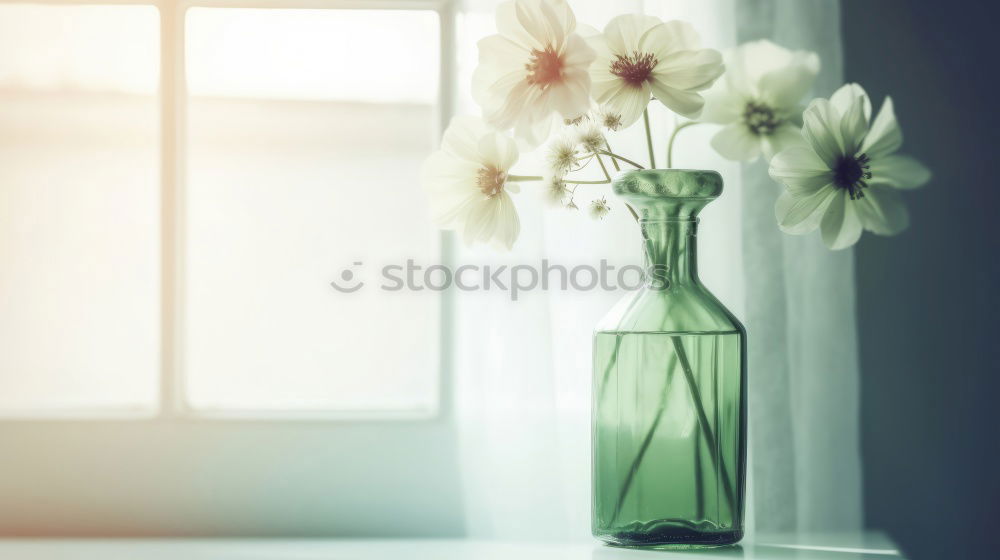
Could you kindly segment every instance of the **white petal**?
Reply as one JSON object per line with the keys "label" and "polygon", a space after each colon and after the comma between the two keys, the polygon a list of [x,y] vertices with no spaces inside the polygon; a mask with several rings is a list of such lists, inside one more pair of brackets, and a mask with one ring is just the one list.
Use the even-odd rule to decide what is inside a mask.
{"label": "white petal", "polygon": [[803,115],[804,124],[803,135],[815,152],[826,164],[830,169],[834,169],[840,157],[844,154],[843,145],[840,135],[840,116],[829,100],[823,99],[814,99],[809,105]]}
{"label": "white petal", "polygon": [[873,177],[867,182],[873,185],[885,185],[902,189],[910,189],[922,186],[931,179],[931,173],[929,169],[911,156],[900,154],[895,154],[873,159],[869,167]]}
{"label": "white petal", "polygon": [[844,153],[852,155],[857,154],[868,129],[868,118],[865,110],[866,104],[871,105],[862,89],[861,94],[855,93],[853,98],[846,101],[847,105],[843,110],[838,109],[842,116],[840,124],[840,130]]}
{"label": "white petal", "polygon": [[520,233],[520,224],[518,214],[511,198],[506,192],[502,192],[499,197],[500,203],[497,210],[498,216],[497,228],[494,234],[494,239],[500,243],[508,250],[512,248]]}
{"label": "white petal", "polygon": [[564,68],[564,72],[568,70],[578,70],[586,73],[590,66],[597,56],[597,52],[581,35],[574,33],[566,37],[564,46],[561,52]]}
{"label": "white petal", "polygon": [[858,83],[849,83],[838,88],[830,98],[830,102],[840,115],[844,115],[850,106],[857,98],[861,98],[863,102],[864,118],[870,121],[872,109],[870,100],[864,89]]}
{"label": "white petal", "polygon": [[534,18],[525,13],[526,3],[513,0],[501,3],[497,6],[495,19],[498,32],[502,35],[529,49],[537,49],[542,50],[546,47],[544,32],[537,22],[537,14]]}
{"label": "white petal", "polygon": [[427,195],[432,218],[439,226],[447,227],[462,219],[473,201],[482,199],[482,194],[474,182],[479,168],[476,164],[459,159],[439,149],[426,159],[421,170],[420,183]]}
{"label": "white petal", "polygon": [[654,54],[661,61],[676,52],[688,50],[700,50],[700,38],[692,25],[684,21],[673,20],[648,29],[640,39],[641,51]]}
{"label": "white petal", "polygon": [[727,81],[720,79],[704,96],[705,103],[699,121],[720,124],[727,124],[741,119],[747,101],[745,97],[730,87]]}
{"label": "white petal", "polygon": [[819,57],[815,53],[806,51],[797,51],[791,54],[790,59],[780,67],[769,71],[762,75],[757,85],[760,98],[770,106],[777,109],[791,109],[797,106],[811,88],[819,71],[820,65]]}
{"label": "white petal", "polygon": [[887,187],[875,185],[870,187],[864,191],[865,197],[854,201],[861,221],[864,228],[880,235],[893,235],[905,230],[909,223],[909,214],[899,194],[895,191]]}
{"label": "white petal", "polygon": [[850,200],[848,192],[839,188],[837,193],[832,200],[823,216],[820,227],[823,241],[826,246],[833,250],[840,250],[854,245],[860,237],[862,230],[862,225],[855,206],[855,201]]}
{"label": "white petal", "polygon": [[465,220],[463,231],[463,239],[467,246],[479,242],[488,242],[492,237],[496,229],[497,213],[496,211],[500,197],[491,199],[483,198],[476,202],[469,211]]}
{"label": "white petal", "polygon": [[668,86],[655,78],[650,84],[653,95],[661,102],[674,112],[680,115],[688,118],[695,119],[700,115],[700,111],[704,104],[704,99],[699,93],[679,90]]}
{"label": "white petal", "polygon": [[648,82],[637,88],[620,81],[618,86],[612,94],[598,101],[604,104],[615,112],[619,113],[621,117],[621,128],[626,128],[636,122],[648,105],[651,91]]}
{"label": "white petal", "polygon": [[[576,25],[576,20],[575,15],[568,3],[564,0],[534,0],[537,4],[537,8],[541,15],[541,20],[544,24],[546,31],[546,36],[553,41],[556,46],[560,45],[565,38],[575,31]],[[533,0],[528,0],[529,3]]]}
{"label": "white petal", "polygon": [[550,113],[548,117],[542,118],[524,118],[519,120],[515,125],[514,132],[519,148],[526,152],[530,151],[539,146],[559,130],[564,120],[556,113]]}
{"label": "white petal", "polygon": [[591,106],[590,87],[591,83],[589,74],[585,71],[580,70],[572,72],[564,72],[564,83],[547,88],[551,107],[565,119],[573,119],[587,113]]}
{"label": "white petal", "polygon": [[724,71],[721,53],[712,49],[702,49],[700,50],[678,51],[660,60],[653,72],[653,79],[675,89],[697,91],[708,89]]}
{"label": "white petal", "polygon": [[626,55],[638,50],[640,38],[650,29],[662,24],[661,19],[651,16],[636,14],[624,14],[616,17],[609,21],[604,30],[604,37],[611,52],[618,55]]}
{"label": "white petal", "polygon": [[801,146],[781,151],[770,160],[769,172],[772,178],[786,185],[793,194],[802,195],[813,192],[832,183],[833,175],[831,171],[819,157],[809,147]]}
{"label": "white petal", "polygon": [[[781,125],[769,134],[760,136],[761,148],[765,158],[769,161],[779,152],[795,147],[807,147],[807,146],[799,128],[787,123]],[[818,157],[815,159],[822,164]]]}
{"label": "white petal", "polygon": [[741,122],[737,122],[725,126],[712,137],[711,144],[716,151],[726,159],[737,161],[750,161],[756,159],[761,154],[759,136],[752,134],[745,124]]}
{"label": "white petal", "polygon": [[480,64],[492,65],[501,68],[509,67],[511,69],[523,68],[524,64],[530,59],[530,50],[505,36],[496,34],[485,37],[477,42],[478,60]]}
{"label": "white petal", "polygon": [[593,39],[600,38],[601,42],[604,42],[601,31],[591,25],[584,23],[577,23],[576,29],[576,33],[585,39],[590,44]]}
{"label": "white petal", "polygon": [[518,159],[518,152],[516,144],[512,139],[503,134],[494,132],[485,135],[481,137],[477,145],[478,156],[480,161],[486,165],[493,166],[502,172],[506,172],[515,164]]}
{"label": "white petal", "polygon": [[764,75],[789,65],[793,58],[792,52],[767,40],[759,40],[742,44],[728,52],[726,57],[727,73],[727,79],[738,90],[754,97],[759,97],[758,85]]}
{"label": "white petal", "polygon": [[798,196],[791,192],[782,193],[775,205],[775,215],[782,232],[793,234],[804,234],[815,230],[819,225],[824,213],[832,200],[837,194],[838,189],[829,185],[803,196]]}
{"label": "white petal", "polygon": [[887,96],[878,114],[872,123],[869,131],[860,149],[873,159],[893,153],[901,147],[903,139],[901,131],[894,113],[894,106],[891,98]]}
{"label": "white petal", "polygon": [[495,131],[481,119],[477,117],[465,116],[457,116],[452,118],[448,127],[445,131],[442,140],[442,149],[458,158],[477,163],[481,163],[478,153],[479,139]]}

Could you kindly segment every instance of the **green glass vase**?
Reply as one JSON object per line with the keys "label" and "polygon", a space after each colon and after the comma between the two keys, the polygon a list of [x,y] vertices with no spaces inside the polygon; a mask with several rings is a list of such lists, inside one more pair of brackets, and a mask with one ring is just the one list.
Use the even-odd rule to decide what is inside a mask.
{"label": "green glass vase", "polygon": [[742,538],[746,463],[746,331],[740,323],[704,286],[697,276],[696,235],[699,211],[722,192],[722,178],[717,172],[667,169],[627,171],[614,180],[614,191],[638,213],[647,270],[645,287],[623,299],[600,323],[595,334],[593,360],[593,495],[592,528],[594,536],[614,546],[695,547],[733,544]]}

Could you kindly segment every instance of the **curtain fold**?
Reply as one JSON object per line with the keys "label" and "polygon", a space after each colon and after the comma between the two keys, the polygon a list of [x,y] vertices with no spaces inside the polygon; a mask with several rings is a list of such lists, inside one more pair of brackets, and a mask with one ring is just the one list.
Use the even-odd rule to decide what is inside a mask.
{"label": "curtain fold", "polygon": [[[861,527],[861,489],[858,423],[858,373],[852,252],[828,252],[816,236],[792,237],[778,231],[772,209],[781,187],[769,178],[763,162],[742,166],[721,160],[708,146],[712,126],[686,129],[674,156],[679,166],[717,169],[724,175],[726,193],[705,211],[699,233],[699,263],[705,284],[745,323],[749,332],[750,447],[748,525],[753,532],[843,530]],[[458,292],[453,301],[451,358],[456,422],[467,534],[476,538],[589,539],[590,493],[590,390],[592,329],[625,292],[535,290],[512,302],[505,292]],[[751,39],[767,38],[788,47],[818,51],[824,65],[813,94],[829,96],[842,79],[839,28],[839,3],[827,0],[692,0],[604,2],[599,0],[569,0],[579,21],[601,28],[615,14],[645,12],[662,18],[692,21],[707,46],[724,49]],[[584,213],[549,209],[530,183],[515,199],[522,222],[522,235],[511,254],[498,254],[489,249],[456,248],[453,264],[530,264],[595,265],[603,258],[616,267],[641,263],[639,236],[628,213],[614,210],[603,222],[590,221]],[[458,114],[478,114],[467,87],[476,62],[476,40],[495,32],[493,16],[496,1],[463,2],[458,18]],[[645,155],[642,132],[631,130],[608,137],[617,151]],[[651,112],[660,159],[675,118],[660,110]],[[538,157],[522,156],[517,174],[535,174],[540,164]],[[577,202],[613,195],[601,185]]]}

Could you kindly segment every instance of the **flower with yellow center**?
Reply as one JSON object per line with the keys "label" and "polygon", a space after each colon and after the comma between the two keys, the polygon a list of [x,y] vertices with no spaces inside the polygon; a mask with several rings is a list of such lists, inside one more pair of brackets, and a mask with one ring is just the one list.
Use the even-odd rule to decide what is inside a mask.
{"label": "flower with yellow center", "polygon": [[479,40],[479,64],[473,74],[473,97],[482,108],[485,119],[499,129],[513,129],[516,137],[532,147],[540,145],[561,122],[574,119],[587,112],[590,106],[590,77],[587,70],[594,59],[594,52],[576,31],[576,18],[565,0],[511,0],[498,5],[496,16],[498,34]]}
{"label": "flower with yellow center", "polygon": [[518,185],[510,182],[509,170],[518,160],[516,143],[509,137],[490,128],[482,119],[471,117],[455,117],[443,135],[441,149],[435,152],[425,161],[421,175],[421,183],[428,195],[433,219],[443,228],[460,230],[465,243],[492,242],[510,250],[519,235],[520,225],[518,215],[509,193],[518,191]]}

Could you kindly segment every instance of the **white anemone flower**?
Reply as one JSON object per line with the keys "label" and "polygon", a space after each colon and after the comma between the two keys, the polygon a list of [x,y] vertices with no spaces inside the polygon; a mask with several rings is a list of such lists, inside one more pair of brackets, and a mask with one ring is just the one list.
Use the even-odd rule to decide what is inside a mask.
{"label": "white anemone flower", "polygon": [[812,86],[820,67],[819,57],[815,53],[806,51],[790,51],[765,39],[741,45],[726,54],[726,75],[705,95],[706,103],[700,121],[725,125],[711,140],[711,145],[722,157],[737,161],[753,161],[763,153],[768,161],[779,151],[803,143],[800,132],[803,98]]}
{"label": "white anemone flower", "polygon": [[485,119],[501,130],[513,128],[516,137],[532,147],[540,145],[557,125],[566,119],[574,119],[587,112],[590,106],[590,80],[588,69],[595,55],[584,39],[576,32],[576,18],[565,0],[512,0],[498,5],[496,16],[498,34],[479,40],[479,64],[473,74],[473,98],[481,105]]}
{"label": "white anemone flower", "polygon": [[620,127],[627,127],[634,123],[644,111],[652,95],[673,111],[685,117],[697,117],[705,101],[699,92],[710,87],[724,71],[721,54],[717,50],[700,48],[700,38],[689,23],[678,21],[663,22],[657,17],[631,14],[618,16],[608,23],[602,34],[588,36],[588,41],[598,54],[590,70],[594,99],[620,115]]}
{"label": "white anemone flower", "polygon": [[775,205],[776,217],[782,230],[794,234],[805,234],[820,227],[824,243],[831,249],[842,249],[855,244],[864,229],[880,235],[893,235],[907,228],[909,217],[897,191],[919,187],[930,179],[930,171],[912,157],[895,153],[902,145],[902,134],[896,120],[891,99],[887,97],[877,116],[870,123],[871,103],[865,91],[858,84],[849,84],[840,88],[830,99],[815,99],[807,108],[802,129],[805,145],[787,149],[777,154],[770,162],[770,175],[787,187]]}
{"label": "white anemone flower", "polygon": [[519,234],[520,226],[518,215],[509,193],[518,191],[518,185],[509,182],[509,171],[519,158],[516,143],[509,137],[491,128],[481,119],[473,117],[455,117],[443,135],[441,148],[428,157],[422,168],[421,184],[429,196],[432,216],[437,224],[443,228],[460,230],[466,245],[478,242],[492,243],[511,249]]}

